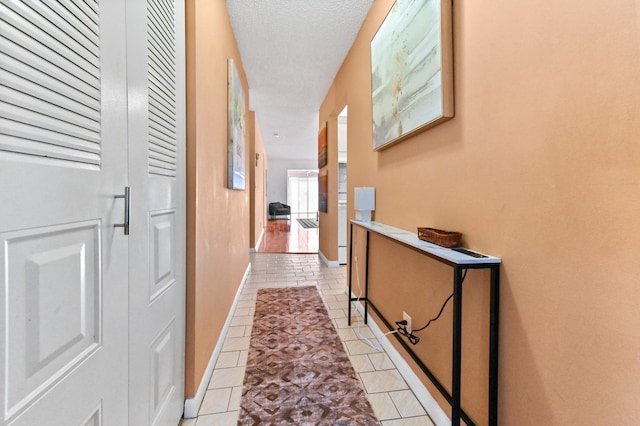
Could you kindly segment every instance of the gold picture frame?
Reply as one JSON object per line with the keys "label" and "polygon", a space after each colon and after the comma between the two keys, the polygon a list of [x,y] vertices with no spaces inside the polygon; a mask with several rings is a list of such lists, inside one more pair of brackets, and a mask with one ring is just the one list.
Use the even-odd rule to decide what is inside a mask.
{"label": "gold picture frame", "polygon": [[451,119],[454,115],[452,24],[451,2],[439,0],[396,0],[371,42],[373,149],[377,151],[387,148],[418,133]]}

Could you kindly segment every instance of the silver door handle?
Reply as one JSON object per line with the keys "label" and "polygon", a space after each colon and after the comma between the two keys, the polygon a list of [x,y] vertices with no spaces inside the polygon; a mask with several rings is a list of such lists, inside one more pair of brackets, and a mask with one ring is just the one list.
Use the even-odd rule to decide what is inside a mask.
{"label": "silver door handle", "polygon": [[113,197],[117,199],[120,198],[124,198],[124,223],[118,224],[114,224],[114,227],[120,227],[124,228],[124,235],[129,235],[130,225],[130,187],[126,186],[124,189],[124,195],[116,195]]}

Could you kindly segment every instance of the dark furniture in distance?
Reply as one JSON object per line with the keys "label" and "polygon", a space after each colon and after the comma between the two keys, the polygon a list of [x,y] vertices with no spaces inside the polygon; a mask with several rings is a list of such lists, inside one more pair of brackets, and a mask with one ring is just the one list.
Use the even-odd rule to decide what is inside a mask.
{"label": "dark furniture in distance", "polygon": [[272,202],[269,205],[268,213],[269,211],[269,219],[275,219],[279,216],[288,216],[288,219],[290,219],[291,213],[291,209],[288,205],[278,202]]}

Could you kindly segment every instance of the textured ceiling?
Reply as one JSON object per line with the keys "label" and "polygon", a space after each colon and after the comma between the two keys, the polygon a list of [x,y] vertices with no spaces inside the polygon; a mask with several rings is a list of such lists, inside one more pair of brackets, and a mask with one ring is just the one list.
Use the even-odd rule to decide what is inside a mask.
{"label": "textured ceiling", "polygon": [[272,159],[315,159],[317,154],[318,110],[357,34],[373,0],[226,0],[229,14],[250,88],[250,109],[254,110],[263,136],[268,157]]}

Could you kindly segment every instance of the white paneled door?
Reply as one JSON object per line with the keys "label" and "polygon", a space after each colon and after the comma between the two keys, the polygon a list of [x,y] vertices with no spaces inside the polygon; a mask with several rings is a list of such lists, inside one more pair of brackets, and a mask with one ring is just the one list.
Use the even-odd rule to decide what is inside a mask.
{"label": "white paneled door", "polygon": [[176,426],[182,413],[184,402],[185,279],[185,180],[184,165],[185,161],[184,30],[184,4],[170,0],[127,1],[127,56],[129,99],[128,139],[129,157],[129,174],[135,203],[131,213],[130,258],[129,272],[130,282],[130,367],[129,372],[130,412],[129,425],[158,424]]}
{"label": "white paneled door", "polygon": [[[169,0],[87,0],[35,1],[0,0],[0,393],[2,425],[115,425],[176,424],[182,412],[184,371],[184,74],[183,5]],[[125,205],[124,187],[131,187],[130,234],[124,234]]]}

